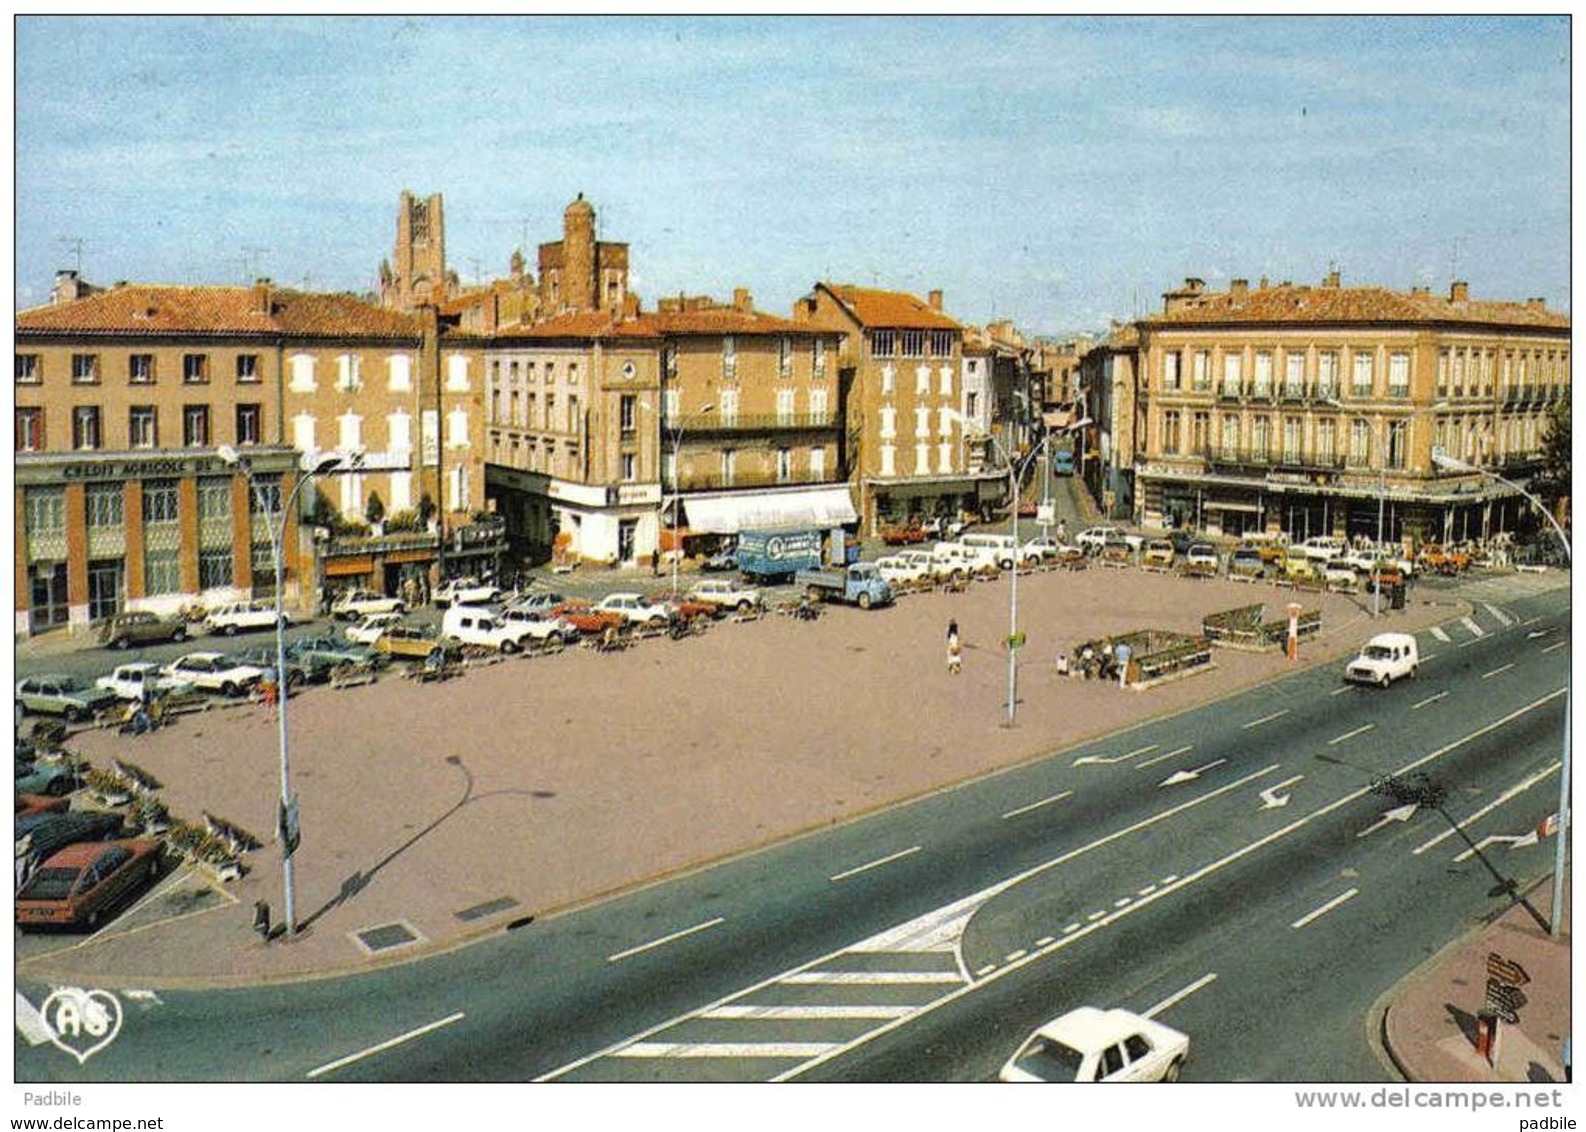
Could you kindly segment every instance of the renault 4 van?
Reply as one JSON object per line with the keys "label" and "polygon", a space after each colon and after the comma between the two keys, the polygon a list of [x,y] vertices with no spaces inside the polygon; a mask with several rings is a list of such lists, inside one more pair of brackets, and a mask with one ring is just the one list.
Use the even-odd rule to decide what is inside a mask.
{"label": "renault 4 van", "polygon": [[1372,637],[1346,668],[1345,679],[1351,682],[1372,684],[1386,688],[1392,681],[1406,676],[1413,678],[1417,675],[1419,659],[1416,639],[1412,635],[1401,633],[1383,633]]}

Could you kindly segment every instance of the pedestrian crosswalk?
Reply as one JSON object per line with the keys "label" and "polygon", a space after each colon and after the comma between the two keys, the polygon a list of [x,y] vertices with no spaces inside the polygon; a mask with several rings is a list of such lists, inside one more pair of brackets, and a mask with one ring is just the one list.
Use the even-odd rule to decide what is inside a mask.
{"label": "pedestrian crosswalk", "polygon": [[[1432,639],[1444,645],[1468,645],[1521,624],[1520,617],[1512,609],[1491,601],[1472,601],[1471,612],[1429,627],[1426,632]],[[1523,623],[1529,626],[1539,619],[1533,618]]]}

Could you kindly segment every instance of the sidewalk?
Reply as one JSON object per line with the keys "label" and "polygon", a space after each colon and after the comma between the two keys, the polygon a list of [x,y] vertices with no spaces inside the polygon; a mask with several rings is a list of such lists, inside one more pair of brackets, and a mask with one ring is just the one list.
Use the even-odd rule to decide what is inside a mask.
{"label": "sidewalk", "polygon": [[[1521,895],[1521,899],[1493,923],[1450,945],[1391,991],[1383,1013],[1381,1035],[1388,1056],[1408,1081],[1441,1083],[1564,1082],[1561,1044],[1570,1032],[1570,915],[1567,907],[1558,939],[1551,938],[1544,924],[1551,916],[1552,880],[1550,876]],[[1522,987],[1527,1002],[1518,1011],[1519,1025],[1501,1025],[1495,1065],[1478,1056],[1474,1048],[1477,1026],[1475,1015],[1484,1002],[1488,960],[1493,953],[1522,967],[1530,980]]]}

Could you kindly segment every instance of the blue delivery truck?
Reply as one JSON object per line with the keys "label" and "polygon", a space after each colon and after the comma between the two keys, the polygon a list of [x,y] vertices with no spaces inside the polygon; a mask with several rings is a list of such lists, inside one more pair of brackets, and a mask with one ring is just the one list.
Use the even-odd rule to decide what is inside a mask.
{"label": "blue delivery truck", "polygon": [[779,528],[775,529],[747,529],[740,532],[736,552],[739,571],[746,577],[754,580],[772,582],[786,580],[801,570],[817,568],[821,565],[822,531],[816,528]]}

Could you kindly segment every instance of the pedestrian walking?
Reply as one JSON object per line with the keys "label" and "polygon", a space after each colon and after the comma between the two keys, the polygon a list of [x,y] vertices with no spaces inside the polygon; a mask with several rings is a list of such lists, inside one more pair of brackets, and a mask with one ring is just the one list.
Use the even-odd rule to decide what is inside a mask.
{"label": "pedestrian walking", "polygon": [[1059,652],[1057,655],[1055,665],[1057,675],[1065,678],[1070,675],[1069,661],[1065,653]]}
{"label": "pedestrian walking", "polygon": [[1115,655],[1117,664],[1119,683],[1119,688],[1127,687],[1127,677],[1128,665],[1132,651],[1127,644],[1121,642],[1116,646]]}
{"label": "pedestrian walking", "polygon": [[962,665],[962,653],[960,639],[954,634],[948,638],[948,672],[953,675],[960,674]]}
{"label": "pedestrian walking", "polygon": [[658,577],[659,573],[660,553],[658,548],[651,551],[651,563],[652,577]]}
{"label": "pedestrian walking", "polygon": [[950,620],[947,630],[947,639],[950,642],[959,636],[959,628],[955,617]]}

